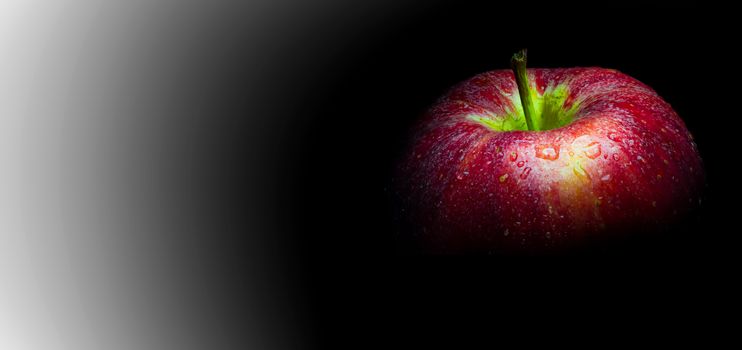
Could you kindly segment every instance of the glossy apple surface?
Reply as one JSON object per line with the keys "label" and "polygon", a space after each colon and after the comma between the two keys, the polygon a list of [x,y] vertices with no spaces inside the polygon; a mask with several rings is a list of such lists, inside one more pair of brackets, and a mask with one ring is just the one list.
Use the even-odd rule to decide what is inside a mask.
{"label": "glossy apple surface", "polygon": [[501,252],[508,253],[553,251],[575,246],[590,240],[630,234],[640,229],[658,227],[674,222],[699,204],[704,177],[702,162],[692,136],[673,108],[648,86],[616,70],[597,68],[571,68],[567,69],[527,69],[528,85],[535,112],[533,123],[536,130],[528,130],[514,74],[510,70],[492,71],[478,75],[454,87],[431,107],[414,131],[410,148],[401,163],[396,181],[405,219],[411,229],[407,237],[425,252]]}

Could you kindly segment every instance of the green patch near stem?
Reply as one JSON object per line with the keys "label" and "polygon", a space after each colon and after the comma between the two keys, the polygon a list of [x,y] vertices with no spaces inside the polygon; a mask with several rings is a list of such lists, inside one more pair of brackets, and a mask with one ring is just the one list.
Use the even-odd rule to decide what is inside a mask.
{"label": "green patch near stem", "polygon": [[[531,117],[533,131],[542,131],[554,129],[570,124],[574,120],[574,116],[578,108],[578,103],[574,103],[566,110],[563,105],[569,96],[569,92],[566,85],[558,85],[556,86],[548,86],[545,90],[543,95],[539,94],[535,88],[528,89],[530,94],[533,107],[533,114]],[[519,94],[512,94],[511,100],[514,109],[508,113],[501,115],[488,114],[484,115],[477,115],[471,114],[467,116],[467,119],[481,124],[495,131],[512,131],[521,130],[525,131],[529,130]]]}
{"label": "green patch near stem", "polygon": [[473,115],[468,115],[467,119],[477,122],[484,125],[490,129],[497,131],[526,130],[527,130],[527,126],[524,118],[514,118],[510,115],[500,117],[492,115],[487,116]]}

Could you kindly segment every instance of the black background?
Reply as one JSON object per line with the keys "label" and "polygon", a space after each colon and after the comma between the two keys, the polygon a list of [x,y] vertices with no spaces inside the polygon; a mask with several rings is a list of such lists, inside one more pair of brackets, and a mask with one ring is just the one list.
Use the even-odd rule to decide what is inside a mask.
{"label": "black background", "polygon": [[[290,257],[291,302],[303,309],[302,322],[319,348],[343,348],[367,345],[387,347],[401,339],[434,340],[459,325],[470,331],[460,341],[482,336],[513,340],[522,331],[524,340],[546,338],[541,330],[569,329],[594,336],[611,333],[604,341],[644,332],[670,336],[704,334],[705,330],[725,331],[719,315],[730,309],[736,252],[733,220],[738,207],[733,199],[738,191],[732,163],[737,159],[733,131],[739,122],[733,119],[736,101],[728,94],[737,53],[723,48],[731,42],[724,14],[693,5],[620,5],[509,3],[468,4],[424,4],[369,17],[356,13],[347,18],[341,10],[314,26],[298,28],[278,40],[284,43],[273,64],[290,73],[276,75],[261,100],[268,105],[281,105],[281,113],[271,117],[283,120],[281,151],[274,154],[265,183],[276,188],[274,243]],[[707,187],[702,210],[676,231],[678,240],[608,257],[517,258],[451,257],[399,257],[394,250],[395,229],[390,188],[394,163],[404,147],[411,123],[439,96],[456,83],[488,70],[507,68],[513,51],[527,46],[530,67],[598,66],[617,69],[651,86],[676,109],[697,141],[707,171]]]}

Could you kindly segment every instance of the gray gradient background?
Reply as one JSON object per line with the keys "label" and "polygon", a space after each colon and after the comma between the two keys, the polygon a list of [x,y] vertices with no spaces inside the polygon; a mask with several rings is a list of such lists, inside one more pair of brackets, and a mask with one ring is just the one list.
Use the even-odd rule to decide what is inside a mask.
{"label": "gray gradient background", "polygon": [[[303,305],[290,289],[291,259],[284,249],[275,182],[273,174],[291,136],[291,125],[283,117],[292,113],[293,104],[280,100],[282,90],[294,94],[324,60],[347,36],[336,34],[384,15],[384,3],[373,6],[324,1],[250,1],[246,2],[204,1],[9,0],[0,5],[0,233],[0,348],[17,350],[102,349],[299,349],[310,341],[301,321]],[[242,236],[235,251],[217,241]],[[297,43],[312,53],[304,58],[296,56]],[[239,90],[230,82],[233,76],[241,77]],[[241,185],[238,192],[224,184]]]}

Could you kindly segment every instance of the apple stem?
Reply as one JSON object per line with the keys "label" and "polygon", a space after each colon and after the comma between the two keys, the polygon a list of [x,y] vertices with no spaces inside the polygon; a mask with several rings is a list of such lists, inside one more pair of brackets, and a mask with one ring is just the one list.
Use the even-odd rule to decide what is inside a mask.
{"label": "apple stem", "polygon": [[535,114],[534,104],[531,98],[530,90],[528,81],[526,65],[527,61],[527,49],[523,49],[514,54],[511,60],[511,63],[517,85],[522,106],[528,130],[532,131],[535,130],[532,119]]}

